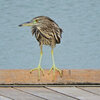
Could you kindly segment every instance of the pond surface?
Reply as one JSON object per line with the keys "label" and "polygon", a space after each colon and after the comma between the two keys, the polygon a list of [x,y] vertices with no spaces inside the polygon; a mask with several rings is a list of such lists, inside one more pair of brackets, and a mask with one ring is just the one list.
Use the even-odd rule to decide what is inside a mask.
{"label": "pond surface", "polygon": [[[37,16],[44,15],[44,16],[48,16],[57,22],[57,23],[63,30],[61,44],[57,45],[55,49],[54,50],[55,62],[57,67],[65,69],[87,69],[85,68],[92,69],[90,68],[95,69],[100,68],[100,0],[23,0],[0,0],[0,69],[29,69],[37,67],[40,53],[40,49],[38,43],[35,38],[31,33],[30,27],[18,27],[18,25],[24,22],[28,21]],[[43,54],[42,67],[44,68],[48,68],[48,69],[52,66],[51,53],[51,48],[48,46],[44,46],[43,49]]]}

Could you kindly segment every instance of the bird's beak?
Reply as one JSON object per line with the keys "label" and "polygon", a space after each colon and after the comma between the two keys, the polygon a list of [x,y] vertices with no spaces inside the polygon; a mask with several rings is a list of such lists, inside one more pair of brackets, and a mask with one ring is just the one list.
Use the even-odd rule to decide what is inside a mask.
{"label": "bird's beak", "polygon": [[20,27],[23,26],[32,26],[33,24],[33,22],[31,21],[27,22],[24,23],[19,25]]}

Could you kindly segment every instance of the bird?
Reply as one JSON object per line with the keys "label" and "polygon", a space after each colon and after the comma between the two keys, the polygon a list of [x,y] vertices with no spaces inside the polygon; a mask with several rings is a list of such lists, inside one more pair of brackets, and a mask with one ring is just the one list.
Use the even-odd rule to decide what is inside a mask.
{"label": "bird", "polygon": [[59,73],[62,78],[62,70],[60,70],[60,69],[56,67],[54,57],[54,52],[53,50],[56,45],[56,44],[60,44],[63,30],[59,27],[57,23],[49,17],[45,16],[38,16],[36,17],[35,17],[31,20],[22,24],[19,25],[19,27],[26,26],[31,26],[32,32],[32,36],[35,35],[36,39],[39,43],[40,49],[40,57],[38,67],[35,68],[30,71],[31,74],[34,70],[38,70],[38,80],[40,80],[40,73],[41,71],[44,77],[44,71],[42,67],[41,68],[41,63],[43,52],[42,48],[44,44],[45,45],[49,45],[51,48],[51,52],[52,60],[53,64],[48,73],[49,75],[52,70],[53,72],[53,81],[55,76],[55,73],[56,69]]}

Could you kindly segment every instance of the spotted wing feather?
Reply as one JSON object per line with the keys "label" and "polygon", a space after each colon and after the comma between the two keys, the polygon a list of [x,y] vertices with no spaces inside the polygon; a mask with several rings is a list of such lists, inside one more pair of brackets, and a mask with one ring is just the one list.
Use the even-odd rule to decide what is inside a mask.
{"label": "spotted wing feather", "polygon": [[50,26],[41,27],[37,27],[41,34],[47,39],[55,39],[56,43],[60,43],[61,33],[62,35],[62,29],[61,29],[58,27],[51,26],[49,25]]}

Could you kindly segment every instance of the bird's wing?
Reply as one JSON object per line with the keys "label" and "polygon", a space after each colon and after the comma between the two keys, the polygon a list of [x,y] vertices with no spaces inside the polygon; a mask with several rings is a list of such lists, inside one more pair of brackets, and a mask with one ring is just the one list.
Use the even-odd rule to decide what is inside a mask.
{"label": "bird's wing", "polygon": [[48,39],[50,39],[54,37],[57,42],[59,43],[60,41],[61,36],[62,32],[62,29],[56,27],[52,27],[46,26],[44,27],[37,27],[41,34],[43,36]]}
{"label": "bird's wing", "polygon": [[37,27],[40,32],[40,34],[44,37],[48,39],[52,38],[53,34],[52,34],[51,30],[47,29],[49,28],[43,27]]}

